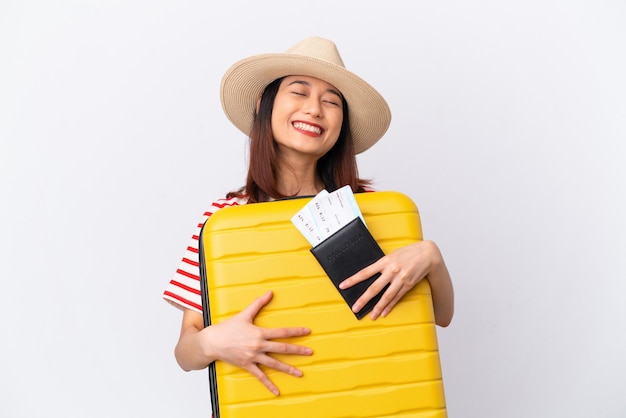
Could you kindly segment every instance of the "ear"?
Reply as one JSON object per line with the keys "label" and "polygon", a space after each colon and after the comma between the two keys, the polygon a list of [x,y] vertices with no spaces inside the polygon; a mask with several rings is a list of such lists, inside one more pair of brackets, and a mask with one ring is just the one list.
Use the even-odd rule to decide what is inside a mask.
{"label": "ear", "polygon": [[257,100],[255,114],[258,115],[260,109],[261,97],[262,97],[260,94]]}

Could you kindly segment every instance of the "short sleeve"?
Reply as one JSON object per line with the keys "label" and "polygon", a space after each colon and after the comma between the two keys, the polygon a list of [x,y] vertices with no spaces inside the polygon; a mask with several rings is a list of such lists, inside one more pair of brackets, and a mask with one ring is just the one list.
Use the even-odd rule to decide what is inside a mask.
{"label": "short sleeve", "polygon": [[239,205],[247,203],[247,197],[235,197],[227,199],[221,199],[213,203],[209,209],[202,216],[194,231],[180,263],[172,278],[167,285],[162,295],[165,300],[174,306],[180,309],[191,309],[200,313],[202,312],[202,306],[199,263],[199,238],[202,227],[210,217],[216,211],[225,207]]}

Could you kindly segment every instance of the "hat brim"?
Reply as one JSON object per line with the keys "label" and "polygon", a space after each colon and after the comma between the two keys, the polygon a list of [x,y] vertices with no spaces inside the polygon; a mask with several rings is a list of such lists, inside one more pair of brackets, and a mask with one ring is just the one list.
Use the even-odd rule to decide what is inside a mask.
{"label": "hat brim", "polygon": [[391,121],[391,112],[385,99],[368,83],[353,73],[338,65],[307,56],[283,53],[257,55],[237,62],[226,72],[222,79],[220,93],[223,110],[231,122],[244,134],[249,135],[258,99],[268,84],[281,77],[292,75],[308,76],[318,78],[331,84],[341,92],[349,106],[350,127],[355,150],[357,154],[367,150],[379,140],[387,130]]}

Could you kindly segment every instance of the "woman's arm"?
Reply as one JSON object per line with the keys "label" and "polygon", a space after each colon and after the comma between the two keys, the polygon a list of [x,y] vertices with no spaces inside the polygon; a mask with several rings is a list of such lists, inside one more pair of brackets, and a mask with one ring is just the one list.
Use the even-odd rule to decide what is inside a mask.
{"label": "woman's arm", "polygon": [[432,295],[435,320],[438,325],[444,327],[449,326],[454,314],[454,293],[451,278],[442,256],[438,248],[432,243],[435,247],[437,254],[432,258],[433,266],[426,277],[430,284]]}
{"label": "woman's arm", "polygon": [[436,324],[445,327],[451,322],[454,311],[454,297],[451,279],[440,251],[436,244],[431,241],[420,241],[398,249],[394,251],[342,282],[340,288],[348,288],[378,273],[382,274],[355,303],[352,308],[354,312],[358,312],[362,307],[388,284],[389,286],[370,314],[371,319],[375,319],[381,316],[386,316],[404,295],[415,286],[424,278],[428,279],[431,287],[433,304]]}
{"label": "woman's arm", "polygon": [[184,310],[180,336],[175,349],[175,357],[181,368],[187,371],[203,369],[216,360],[221,360],[247,370],[263,383],[273,394],[278,395],[279,391],[259,366],[262,365],[298,377],[302,376],[302,372],[298,369],[274,358],[270,354],[275,353],[302,355],[311,355],[313,351],[309,348],[284,342],[277,342],[273,340],[309,335],[310,329],[302,327],[278,328],[262,328],[254,325],[254,319],[260,311],[272,298],[272,292],[268,292],[253,301],[248,307],[238,314],[218,324],[204,327],[202,315],[192,310]]}

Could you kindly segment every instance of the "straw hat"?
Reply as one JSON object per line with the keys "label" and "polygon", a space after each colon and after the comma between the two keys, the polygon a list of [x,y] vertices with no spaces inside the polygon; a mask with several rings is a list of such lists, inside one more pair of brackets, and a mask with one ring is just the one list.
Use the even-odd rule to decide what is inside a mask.
{"label": "straw hat", "polygon": [[343,95],[349,106],[350,126],[356,154],[361,153],[376,143],[388,129],[391,119],[391,112],[384,98],[371,86],[365,81],[345,68],[336,46],[332,41],[318,37],[311,37],[300,42],[283,53],[274,53],[257,55],[238,61],[223,76],[221,84],[221,100],[224,111],[231,122],[248,136],[252,125],[257,100],[267,85],[276,79],[284,76],[295,75],[309,76],[321,79],[335,86]]}

